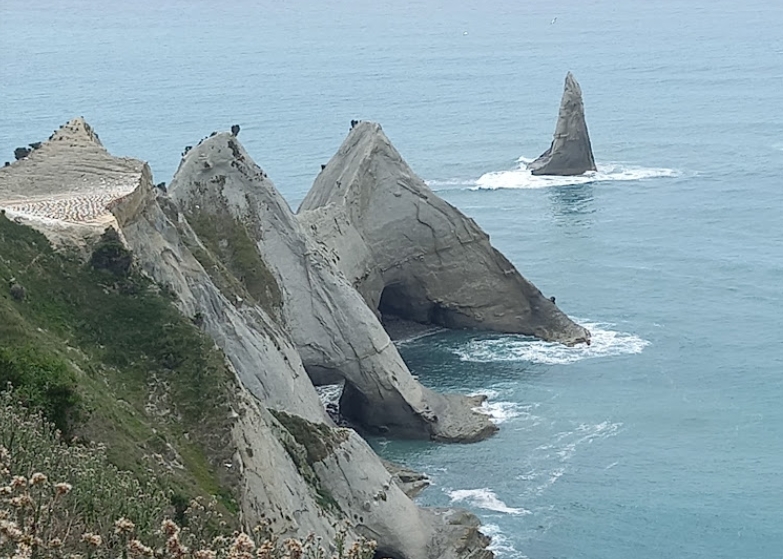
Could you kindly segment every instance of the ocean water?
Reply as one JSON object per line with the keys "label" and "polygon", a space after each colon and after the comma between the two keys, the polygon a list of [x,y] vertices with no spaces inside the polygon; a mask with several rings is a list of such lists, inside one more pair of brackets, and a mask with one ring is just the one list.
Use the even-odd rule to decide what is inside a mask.
{"label": "ocean water", "polygon": [[[353,118],[378,120],[408,162],[440,194],[476,220],[523,273],[572,316],[593,328],[592,347],[567,348],[514,336],[442,331],[401,345],[403,355],[424,384],[440,389],[491,395],[485,408],[502,426],[498,436],[473,446],[372,440],[381,454],[429,473],[434,485],[418,498],[425,505],[463,505],[480,516],[500,558],[783,558],[783,176],[783,2],[772,0],[701,0],[498,2],[432,1],[363,2],[261,1],[66,2],[3,0],[0,4],[0,152],[10,159],[14,147],[45,138],[70,117],[84,114],[113,153],[149,160],[157,180],[170,181],[184,146],[239,122],[241,140],[295,208],[324,162],[336,151]],[[530,177],[523,165],[551,142],[564,75],[570,69],[581,83],[598,170],[593,176],[571,179]]]}

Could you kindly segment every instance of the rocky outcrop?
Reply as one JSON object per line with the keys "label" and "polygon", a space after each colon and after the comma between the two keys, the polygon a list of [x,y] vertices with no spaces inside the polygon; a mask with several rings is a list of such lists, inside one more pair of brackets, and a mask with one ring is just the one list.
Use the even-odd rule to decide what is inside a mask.
{"label": "rocky outcrop", "polygon": [[371,309],[416,322],[435,324],[451,328],[472,328],[532,335],[547,340],[571,344],[590,341],[589,331],[575,324],[532,284],[525,279],[507,259],[490,244],[488,235],[472,220],[435,194],[409,167],[376,123],[361,122],[354,126],[338,151],[319,175],[297,212],[300,221],[361,294]]}
{"label": "rocky outcrop", "polygon": [[350,419],[368,428],[401,436],[430,438],[452,441],[474,441],[485,437],[497,430],[486,417],[475,412],[476,400],[458,395],[441,395],[423,387],[413,378],[385,331],[359,295],[338,271],[333,260],[310,239],[268,177],[253,161],[233,135],[222,133],[206,139],[186,154],[168,190],[198,237],[219,260],[219,264],[241,280],[245,295],[237,304],[254,304],[279,321],[293,341],[306,369],[313,379],[344,378],[346,382],[341,401],[341,412]]}
{"label": "rocky outcrop", "polygon": [[588,171],[596,171],[595,163],[585,118],[581,88],[570,72],[566,75],[564,91],[559,111],[554,138],[549,148],[540,156],[527,166],[533,175],[561,175],[565,176],[580,175]]}
{"label": "rocky outcrop", "polygon": [[241,473],[241,502],[244,519],[249,526],[265,517],[279,535],[303,537],[312,532],[329,541],[337,525],[349,523],[349,539],[362,535],[376,539],[391,557],[446,559],[490,557],[474,516],[458,510],[420,510],[397,485],[372,449],[352,430],[335,428],[327,418],[288,333],[278,325],[280,309],[271,295],[262,293],[246,278],[239,278],[211,251],[217,246],[208,239],[202,242],[174,203],[152,185],[151,176],[133,193],[111,206],[135,255],[150,275],[173,290],[184,313],[198,319],[204,329],[220,346],[242,382],[273,414],[257,404],[242,388],[237,399],[237,417],[233,432],[237,449],[235,462]]}
{"label": "rocky outcrop", "polygon": [[[211,214],[190,211],[197,225],[193,228],[177,205],[154,186],[149,168],[140,161],[116,159],[104,152],[101,158],[111,177],[134,189],[131,193],[109,200],[110,214],[141,268],[173,294],[178,308],[209,335],[223,351],[239,382],[232,404],[231,446],[235,451],[232,463],[225,466],[238,471],[240,512],[247,527],[266,519],[279,537],[304,537],[311,533],[331,542],[337,527],[348,524],[348,543],[361,535],[376,539],[384,556],[406,559],[484,559],[492,556],[486,548],[488,542],[478,531],[478,519],[462,510],[421,510],[411,501],[366,442],[352,430],[335,428],[327,416],[300,359],[298,345],[292,341],[286,321],[287,287],[263,262],[253,243],[250,253],[239,235],[230,246],[211,234],[210,223],[199,220]],[[94,152],[85,122],[69,150],[56,151],[57,158],[76,168],[90,168]],[[416,381],[403,377],[403,384],[386,376],[357,386],[387,383],[405,399],[399,386]],[[270,211],[255,217],[274,220],[283,232],[292,217]],[[259,204],[275,202],[277,193],[265,198],[252,191],[242,191],[242,199]],[[232,229],[230,220],[211,223],[214,229],[231,232],[257,231],[242,220],[243,229]],[[324,262],[310,263],[307,272],[317,279]],[[241,191],[228,189],[219,191],[235,202]],[[57,167],[43,159],[37,163],[54,174]],[[63,191],[77,190],[78,181],[59,185]],[[38,221],[35,226],[45,231],[53,226],[50,221]],[[350,327],[353,316],[347,314],[337,326]],[[421,400],[439,397],[421,390]],[[369,375],[384,371],[366,368],[361,373]],[[305,249],[312,250],[310,241],[299,239]],[[351,299],[324,301],[336,306]],[[326,320],[326,310],[318,309],[320,319]],[[391,374],[411,375],[406,368]],[[472,405],[468,400],[457,400],[461,406]],[[360,328],[373,327],[371,323],[360,323]],[[9,176],[7,180],[13,184],[19,177]],[[100,185],[98,168],[93,175]],[[87,158],[81,159],[86,144]],[[231,157],[245,157],[241,151]],[[195,233],[204,230],[204,239]],[[204,159],[195,160],[203,167]]]}
{"label": "rocky outcrop", "polygon": [[46,142],[30,144],[33,149],[18,153],[23,156],[10,165],[0,168],[0,205],[10,216],[40,229],[55,244],[83,245],[85,241],[99,236],[107,226],[116,225],[114,218],[106,208],[108,203],[133,191],[140,179],[144,166],[143,162],[134,159],[114,157],[108,153],[91,127],[81,118],[75,118],[54,132]]}

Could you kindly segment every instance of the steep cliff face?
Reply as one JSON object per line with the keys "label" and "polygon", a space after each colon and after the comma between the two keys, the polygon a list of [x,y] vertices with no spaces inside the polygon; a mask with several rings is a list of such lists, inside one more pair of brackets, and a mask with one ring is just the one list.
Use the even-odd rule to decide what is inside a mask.
{"label": "steep cliff face", "polygon": [[[242,475],[240,500],[245,521],[250,524],[267,518],[277,534],[303,536],[311,532],[328,539],[333,536],[333,525],[347,521],[355,526],[348,535],[371,534],[380,542],[397,542],[403,533],[406,545],[395,547],[401,557],[428,557],[427,547],[434,538],[443,536],[443,530],[417,521],[420,510],[396,485],[368,445],[353,431],[334,428],[326,418],[297,353],[292,348],[286,334],[271,323],[257,321],[267,316],[238,279],[229,284],[230,273],[199,241],[171,201],[155,195],[149,185],[116,204],[113,209],[134,252],[149,273],[177,294],[181,308],[192,316],[199,316],[204,328],[222,348],[244,384],[258,387],[253,394],[274,412],[274,417],[241,391],[237,403],[237,419],[233,431],[238,451],[235,460]],[[362,508],[385,488],[388,492],[385,503],[390,505],[381,515],[365,515]],[[217,266],[222,275],[208,274],[191,252],[205,251],[201,258],[211,266]],[[352,472],[336,455],[359,468]],[[233,289],[228,296],[213,282],[214,277],[224,289]],[[240,305],[243,310],[240,314],[234,305]],[[260,344],[265,351],[256,351]]]}
{"label": "steep cliff face", "polygon": [[[321,259],[302,265],[310,279],[292,278],[308,287],[289,288],[285,258],[279,262],[260,249],[263,239],[277,239],[265,249],[282,251],[290,240],[295,248],[314,249],[305,235],[291,235],[298,225],[291,215],[273,209],[288,210],[273,188],[269,197],[255,190],[257,183],[243,184],[252,169],[260,173],[235,142],[233,150],[226,134],[214,137],[218,150],[225,146],[232,154],[226,163],[202,157],[198,148],[192,154],[203,170],[218,167],[215,175],[189,183],[198,193],[181,201],[187,212],[153,186],[150,170],[142,162],[130,162],[123,179],[136,190],[109,200],[109,208],[138,264],[171,297],[182,314],[216,342],[239,383],[234,383],[219,423],[224,432],[207,434],[222,450],[233,449],[233,459],[221,455],[220,466],[233,481],[244,524],[251,526],[264,519],[280,537],[315,535],[332,541],[336,527],[348,523],[348,542],[363,534],[378,540],[382,554],[401,559],[485,559],[491,557],[475,517],[461,510],[420,510],[403,491],[366,442],[352,430],[336,428],[328,418],[300,359],[301,344],[292,339],[289,322],[299,328],[286,306],[293,298],[305,296],[312,287],[324,300],[298,309],[317,308],[318,318],[327,322],[324,333],[314,332],[316,342],[326,344],[326,328],[381,328],[358,295],[353,296],[371,319],[356,318],[339,306],[358,304],[347,295],[350,287]],[[468,422],[453,422],[473,403],[463,398],[446,399],[422,390],[405,368],[384,370],[380,368],[357,368],[358,382],[348,385],[364,398],[360,388],[378,386],[378,391],[393,392],[405,411],[409,396],[390,375],[398,374],[425,398],[429,395],[444,408],[442,427],[470,439],[478,431]],[[77,141],[72,150],[59,155],[76,166],[83,165]],[[230,168],[240,173],[242,185],[209,193],[211,187],[231,185]],[[366,357],[348,342],[339,340],[334,344],[349,348],[357,361]],[[186,158],[177,177],[190,173],[190,159]],[[361,349],[382,349],[389,346],[387,339]],[[344,299],[327,297],[328,289],[342,290]],[[42,230],[51,230],[51,222],[37,221]],[[332,276],[327,281],[318,276],[326,268]],[[228,200],[247,210],[240,214]],[[117,165],[107,153],[105,165]],[[201,394],[202,401],[210,402],[210,394]],[[329,312],[339,314],[339,319],[329,318]],[[461,406],[452,414],[449,405]]]}
{"label": "steep cliff face", "polygon": [[405,162],[378,125],[361,121],[351,131],[336,154],[321,173],[299,208],[298,217],[305,227],[333,257],[343,273],[363,296],[370,308],[420,323],[432,323],[451,328],[473,328],[533,335],[543,339],[571,344],[590,341],[589,331],[575,324],[532,284],[522,277],[512,264],[490,244],[488,235],[471,219],[433,193]]}
{"label": "steep cliff face", "polygon": [[488,436],[496,430],[487,417],[473,411],[476,400],[456,395],[444,396],[422,387],[412,376],[377,319],[360,296],[337,270],[334,260],[310,239],[271,182],[231,134],[219,134],[205,140],[186,155],[169,188],[171,195],[198,236],[244,286],[251,302],[261,307],[271,316],[278,317],[293,341],[306,369],[314,379],[345,378],[346,386],[341,401],[341,412],[364,426],[399,435],[457,441],[472,441]]}
{"label": "steep cliff face", "polygon": [[533,175],[580,175],[588,171],[596,171],[596,167],[586,123],[581,89],[573,75],[569,72],[566,78],[553,140],[549,148],[540,156],[528,165]]}

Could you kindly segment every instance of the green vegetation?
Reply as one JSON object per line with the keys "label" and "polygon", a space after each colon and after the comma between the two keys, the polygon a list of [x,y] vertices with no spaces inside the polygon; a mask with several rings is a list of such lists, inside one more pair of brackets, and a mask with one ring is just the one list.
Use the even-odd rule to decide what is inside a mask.
{"label": "green vegetation", "polygon": [[117,231],[112,228],[107,228],[94,248],[89,262],[92,268],[106,270],[118,277],[124,277],[129,274],[133,261],[132,254],[124,246]]}
{"label": "green vegetation", "polygon": [[313,468],[314,464],[327,458],[337,446],[348,438],[348,432],[343,429],[331,428],[325,425],[313,423],[298,416],[281,411],[269,410],[285,429],[285,433],[279,433],[278,437],[302,476],[311,486],[315,491],[316,502],[324,509],[330,509],[335,512],[341,512],[339,505],[328,490],[322,486]]}
{"label": "green vegetation", "polygon": [[0,557],[40,559],[100,559],[156,557],[160,559],[310,559],[372,559],[377,544],[363,539],[347,546],[345,530],[339,531],[332,542],[322,542],[336,552],[327,554],[320,539],[311,535],[302,541],[291,539],[282,541],[270,531],[268,524],[256,527],[251,534],[233,531],[233,526],[225,521],[214,500],[195,499],[177,502],[170,506],[165,493],[152,483],[141,483],[130,473],[120,471],[112,465],[102,447],[69,446],[63,443],[59,435],[40,413],[32,413],[15,400],[16,394],[8,391],[0,395]]}
{"label": "green vegetation", "polygon": [[[80,441],[106,443],[107,458],[120,469],[130,471],[141,478],[154,476],[160,485],[186,501],[197,495],[218,495],[224,513],[236,511],[234,499],[235,474],[222,465],[232,458],[230,404],[235,382],[215,344],[177,310],[168,296],[130,265],[129,256],[113,233],[107,233],[97,244],[88,265],[74,255],[55,251],[43,235],[0,214],[0,381],[2,390],[9,381],[26,404],[45,413],[65,434]],[[24,287],[25,298],[13,298],[8,287],[12,284]]]}
{"label": "green vegetation", "polygon": [[79,401],[76,386],[76,378],[66,361],[60,358],[45,355],[32,346],[19,346],[17,347],[0,347],[0,387],[10,385],[19,387],[17,393],[27,405],[42,410],[61,432],[67,432],[71,417]]}
{"label": "green vegetation", "polygon": [[[282,294],[275,278],[264,262],[260,255],[252,234],[247,229],[246,225],[230,213],[222,199],[216,206],[220,209],[215,213],[209,213],[194,206],[186,215],[188,222],[204,245],[242,285],[252,299],[273,316],[278,315],[282,304]],[[203,251],[194,251],[194,255],[211,275],[215,269],[214,262]],[[227,282],[219,278],[216,282],[219,286]]]}

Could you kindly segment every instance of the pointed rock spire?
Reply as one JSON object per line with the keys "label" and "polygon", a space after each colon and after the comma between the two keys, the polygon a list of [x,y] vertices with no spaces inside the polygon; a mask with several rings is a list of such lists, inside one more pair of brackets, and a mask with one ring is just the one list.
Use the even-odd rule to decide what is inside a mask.
{"label": "pointed rock spire", "polygon": [[265,173],[255,163],[235,136],[223,132],[206,139],[187,153],[169,187],[169,192],[200,239],[243,284],[249,296],[288,331],[307,371],[316,382],[346,380],[340,403],[342,414],[367,428],[404,436],[452,441],[473,441],[488,437],[497,430],[487,417],[473,410],[478,404],[474,399],[458,395],[442,395],[423,387],[415,380],[382,326],[360,295],[338,270],[334,255],[314,242]]}
{"label": "pointed rock spire", "polygon": [[571,344],[590,341],[590,332],[573,322],[532,284],[524,278],[510,262],[490,244],[488,235],[472,220],[438,196],[412,171],[377,123],[360,122],[351,131],[336,154],[318,177],[299,209],[299,219],[322,244],[335,252],[337,265],[373,310],[415,322],[455,328],[470,328],[532,335],[547,340]]}
{"label": "pointed rock spire", "polygon": [[565,85],[553,140],[549,148],[540,156],[528,165],[533,175],[559,175],[564,176],[579,175],[596,169],[584,113],[584,109],[581,88],[570,71],[565,78]]}

